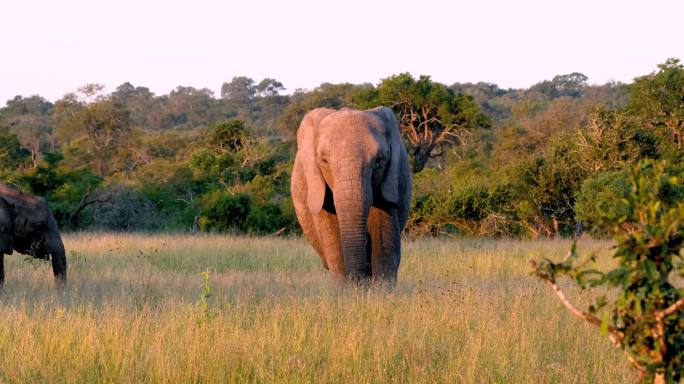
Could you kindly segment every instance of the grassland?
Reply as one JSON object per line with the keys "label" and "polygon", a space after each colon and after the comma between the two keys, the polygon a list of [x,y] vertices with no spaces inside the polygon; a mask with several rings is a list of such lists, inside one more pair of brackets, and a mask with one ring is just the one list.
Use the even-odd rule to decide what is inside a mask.
{"label": "grassland", "polygon": [[[321,266],[316,253],[301,239],[257,239],[211,236],[173,236],[74,234],[65,236],[70,270],[68,287],[62,294],[54,292],[49,264],[25,261],[22,255],[6,256],[7,282],[1,297],[0,326],[0,378],[3,382],[132,383],[148,382],[353,383],[622,383],[634,380],[633,372],[605,337],[565,312],[549,288],[529,276],[529,260],[544,256],[562,257],[571,245],[566,241],[462,240],[423,240],[405,243],[398,287],[393,290],[378,288],[367,290],[334,284]],[[608,243],[586,240],[579,244],[580,250],[600,252],[608,260]],[[588,293],[568,290],[573,301],[588,303]],[[205,289],[201,271],[207,271],[211,297],[201,299]]]}

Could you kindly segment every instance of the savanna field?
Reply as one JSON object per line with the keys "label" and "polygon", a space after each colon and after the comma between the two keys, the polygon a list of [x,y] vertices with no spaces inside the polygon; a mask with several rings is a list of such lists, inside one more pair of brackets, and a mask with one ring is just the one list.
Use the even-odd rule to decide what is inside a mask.
{"label": "savanna field", "polygon": [[[332,282],[314,251],[303,239],[249,238],[222,236],[150,235],[78,233],[65,235],[69,266],[69,282],[65,292],[55,293],[50,263],[30,261],[18,254],[6,257],[7,282],[1,297],[0,328],[0,380],[10,383],[41,382],[89,383],[96,382],[136,383],[140,382],[351,383],[491,383],[622,383],[634,380],[634,373],[621,355],[599,331],[567,313],[550,288],[530,275],[530,259],[564,257],[572,243],[566,240],[425,239],[405,242],[397,288],[356,288]],[[580,253],[599,252],[599,265],[609,266],[610,242],[583,240],[578,243]],[[571,299],[580,304],[589,304],[590,295],[564,284]]]}

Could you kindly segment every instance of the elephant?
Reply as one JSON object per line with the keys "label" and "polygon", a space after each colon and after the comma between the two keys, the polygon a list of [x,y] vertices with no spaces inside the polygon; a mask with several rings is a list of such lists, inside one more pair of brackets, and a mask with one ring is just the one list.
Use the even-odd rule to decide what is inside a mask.
{"label": "elephant", "polygon": [[406,149],[401,141],[399,128],[392,109],[385,107],[366,110],[316,108],[305,115],[297,131],[297,148],[291,180],[291,192],[295,212],[306,239],[318,253],[324,266],[336,280],[365,281],[381,281],[395,284],[401,257],[401,234],[407,220],[412,191],[412,182]]}
{"label": "elephant", "polygon": [[0,183],[0,287],[4,284],[5,275],[4,264],[4,254],[10,255],[15,250],[26,255],[41,259],[51,259],[55,281],[58,287],[65,286],[67,275],[67,261],[64,246],[58,230],[57,224],[55,219],[42,198],[22,192],[3,183]]}

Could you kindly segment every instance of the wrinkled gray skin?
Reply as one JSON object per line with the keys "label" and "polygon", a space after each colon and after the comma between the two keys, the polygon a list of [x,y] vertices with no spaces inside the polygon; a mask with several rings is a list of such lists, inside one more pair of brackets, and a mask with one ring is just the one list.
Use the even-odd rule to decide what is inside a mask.
{"label": "wrinkled gray skin", "polygon": [[345,109],[338,111],[322,108],[311,111],[305,116],[297,132],[297,150],[291,182],[292,197],[297,216],[305,236],[321,257],[323,264],[335,278],[355,281],[376,280],[395,282],[400,262],[400,236],[407,219],[412,189],[412,183],[406,149],[400,139],[399,129],[394,114],[389,108],[381,107],[365,111]]}
{"label": "wrinkled gray skin", "polygon": [[4,254],[10,255],[15,250],[20,253],[41,259],[51,259],[57,288],[62,287],[66,281],[67,273],[67,264],[63,242],[58,232],[57,223],[42,198],[21,192],[0,182],[0,286],[4,283],[5,274],[4,267]]}

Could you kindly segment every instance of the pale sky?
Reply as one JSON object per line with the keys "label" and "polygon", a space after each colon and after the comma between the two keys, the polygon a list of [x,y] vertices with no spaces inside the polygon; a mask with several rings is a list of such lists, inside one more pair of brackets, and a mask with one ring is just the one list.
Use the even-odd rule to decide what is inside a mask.
{"label": "pale sky", "polygon": [[16,95],[40,94],[52,101],[88,82],[105,84],[107,93],[123,82],[148,87],[157,94],[166,94],[179,85],[211,88],[219,96],[220,85],[235,76],[248,76],[257,81],[269,76],[282,82],[290,93],[297,88],[314,88],[322,82],[377,83],[380,79],[406,71],[415,75],[426,74],[443,83],[487,81],[506,87],[526,87],[559,74],[581,72],[589,77],[589,82],[601,84],[611,80],[627,82],[653,71],[670,56],[684,60],[684,0],[619,1],[489,0],[450,1],[350,0],[341,1],[263,0],[238,1],[50,0],[3,0],[0,4],[0,106]]}

